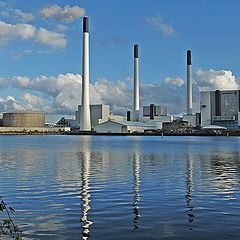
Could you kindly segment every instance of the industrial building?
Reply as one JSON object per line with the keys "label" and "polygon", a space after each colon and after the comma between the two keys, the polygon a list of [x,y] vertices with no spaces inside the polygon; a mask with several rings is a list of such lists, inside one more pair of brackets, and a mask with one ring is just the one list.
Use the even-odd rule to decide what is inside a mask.
{"label": "industrial building", "polygon": [[105,122],[95,126],[94,130],[98,133],[128,133],[139,132],[143,132],[146,130],[151,130],[156,129],[155,126],[140,122],[124,121],[119,122],[110,120],[110,121]]}
{"label": "industrial building", "polygon": [[56,124],[57,127],[70,127],[72,129],[76,127],[76,120],[74,119],[62,117]]}
{"label": "industrial building", "polygon": [[240,125],[240,90],[229,90],[223,91],[217,90],[215,91],[202,91],[200,94],[201,98],[200,102],[201,118],[201,126],[204,127],[210,125],[215,125],[225,127],[228,129],[238,129]]}
{"label": "industrial building", "polygon": [[193,128],[192,127],[188,121],[184,121],[180,119],[176,119],[171,122],[164,122],[162,125],[162,129],[165,130],[170,131],[172,130],[177,131],[175,130],[180,131],[184,131],[188,130]]}
{"label": "industrial building", "polygon": [[[101,123],[105,122],[109,120],[123,121],[124,119],[124,117],[122,116],[110,114],[110,106],[108,105],[101,104],[97,104],[95,105],[90,105],[90,116],[91,126],[93,130],[95,126]],[[81,125],[81,105],[78,105],[78,109],[75,114],[76,118],[76,125],[78,129]]]}
{"label": "industrial building", "polygon": [[151,119],[154,119],[160,116],[167,116],[167,106],[155,106],[154,104],[150,104],[150,106],[143,106],[143,117],[147,117]]}
{"label": "industrial building", "polygon": [[14,112],[12,113],[3,113],[3,127],[33,127],[40,128],[45,127],[45,117],[44,113],[28,112]]}

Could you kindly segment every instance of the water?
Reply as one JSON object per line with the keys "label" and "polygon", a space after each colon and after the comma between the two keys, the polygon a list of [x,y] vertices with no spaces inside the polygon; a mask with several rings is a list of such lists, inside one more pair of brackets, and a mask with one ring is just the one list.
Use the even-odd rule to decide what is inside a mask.
{"label": "water", "polygon": [[124,239],[239,239],[240,235],[239,221],[240,217],[240,158],[239,154],[240,138],[234,137],[150,137],[64,136],[0,136],[0,195],[4,195],[6,202],[17,210],[14,219],[20,226],[24,233],[24,239],[102,239],[107,240]]}

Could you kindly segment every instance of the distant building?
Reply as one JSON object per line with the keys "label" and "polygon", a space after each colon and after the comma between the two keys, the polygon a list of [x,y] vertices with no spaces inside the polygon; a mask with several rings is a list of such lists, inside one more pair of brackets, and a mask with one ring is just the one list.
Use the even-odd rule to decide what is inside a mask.
{"label": "distant building", "polygon": [[199,114],[195,114],[193,115],[183,115],[182,120],[185,121],[189,122],[189,124],[193,127],[198,127],[200,126],[199,119]]}
{"label": "distant building", "polygon": [[192,127],[188,121],[184,121],[179,119],[175,120],[171,121],[173,122],[164,122],[162,125],[162,129],[165,130],[170,131],[172,130],[185,131],[192,128]]}
{"label": "distant building", "polygon": [[147,124],[140,122],[122,121],[121,122],[113,121],[110,120],[110,121],[105,122],[95,126],[94,130],[98,133],[126,133],[139,132],[143,132],[146,130],[154,129],[156,128],[152,125]]}
{"label": "distant building", "polygon": [[216,125],[225,127],[229,129],[238,129],[240,125],[240,90],[229,90],[223,91],[217,90],[215,91],[207,91],[201,92],[201,100],[200,104],[201,116],[201,125],[202,127],[210,125]]}
{"label": "distant building", "polygon": [[143,117],[149,117],[150,119],[154,119],[155,117],[162,116],[166,116],[167,114],[167,106],[156,106],[153,104],[148,105],[150,106],[143,106]]}
{"label": "distant building", "polygon": [[73,119],[62,117],[56,124],[57,127],[66,127],[75,128],[76,126],[76,121],[77,120]]}
{"label": "distant building", "polygon": [[[109,120],[113,120],[122,121],[124,120],[124,117],[122,116],[110,114],[110,105],[98,104],[96,105],[90,105],[91,124],[92,129],[99,124],[105,122]],[[76,127],[80,127],[81,111],[81,105],[78,105],[78,109],[76,112]]]}

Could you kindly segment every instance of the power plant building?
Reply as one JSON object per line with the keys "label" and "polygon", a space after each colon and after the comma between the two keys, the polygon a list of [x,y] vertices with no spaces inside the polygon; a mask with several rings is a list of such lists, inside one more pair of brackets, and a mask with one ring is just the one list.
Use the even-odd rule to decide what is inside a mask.
{"label": "power plant building", "polygon": [[215,91],[202,91],[201,94],[200,106],[201,114],[201,126],[204,127],[210,125],[215,125],[225,127],[228,129],[238,129],[240,125],[240,90],[229,90],[223,91],[217,90]]}
{"label": "power plant building", "polygon": [[140,122],[126,121],[114,121],[110,120],[110,121],[105,122],[98,125],[94,128],[95,131],[99,133],[128,133],[139,132],[143,132],[146,130],[150,130],[157,129],[153,125]]}
{"label": "power plant building", "polygon": [[167,116],[167,106],[155,106],[154,104],[150,104],[150,106],[143,106],[143,117],[150,117],[148,118],[153,119],[160,116]]}
{"label": "power plant building", "polygon": [[[115,115],[110,114],[110,106],[108,105],[101,104],[97,104],[95,105],[90,105],[90,114],[91,118],[90,119],[92,127],[92,129],[97,125],[101,123],[105,122],[109,120],[123,121],[125,117],[121,116]],[[81,105],[78,105],[78,109],[75,114],[76,118],[76,126],[79,128],[81,125]]]}

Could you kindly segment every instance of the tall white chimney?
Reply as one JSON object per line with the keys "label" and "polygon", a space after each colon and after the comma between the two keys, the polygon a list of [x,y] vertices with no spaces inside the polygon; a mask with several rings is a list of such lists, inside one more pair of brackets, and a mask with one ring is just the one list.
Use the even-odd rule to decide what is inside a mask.
{"label": "tall white chimney", "polygon": [[134,102],[133,111],[138,111],[140,110],[139,95],[139,67],[138,50],[138,46],[136,43],[134,46]]}
{"label": "tall white chimney", "polygon": [[187,115],[192,115],[192,74],[191,57],[191,51],[189,50],[187,50]]}
{"label": "tall white chimney", "polygon": [[89,94],[89,28],[88,17],[85,16],[83,19],[83,50],[82,69],[82,98],[81,107],[80,126],[80,130],[83,131],[91,131],[91,122],[90,113]]}

